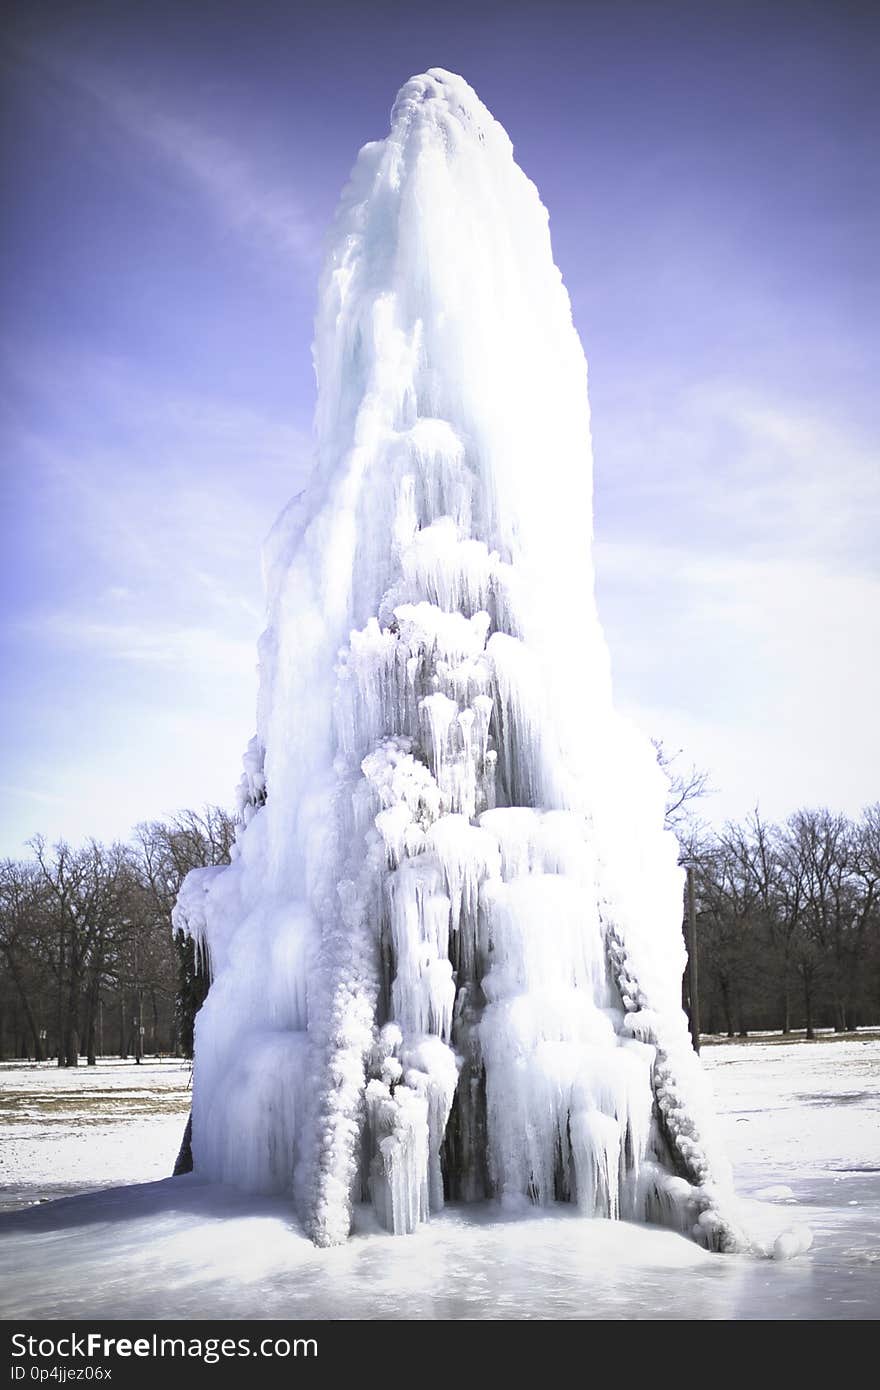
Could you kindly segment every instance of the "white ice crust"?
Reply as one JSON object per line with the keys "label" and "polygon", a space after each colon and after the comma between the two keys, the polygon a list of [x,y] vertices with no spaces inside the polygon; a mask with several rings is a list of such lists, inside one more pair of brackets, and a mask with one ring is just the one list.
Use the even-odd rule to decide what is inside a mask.
{"label": "white ice crust", "polygon": [[241,825],[231,866],[189,874],[175,916],[209,959],[213,982],[197,1025],[192,1141],[197,1172],[251,1190],[292,1192],[314,1241],[327,1246],[348,1237],[354,1204],[368,1199],[391,1231],[410,1232],[448,1199],[575,1204],[587,1216],[669,1221],[714,1249],[743,1244],[726,1216],[727,1166],[714,1151],[702,1077],[682,1012],[682,879],[675,838],[663,829],[664,784],[650,744],[612,709],[609,661],[593,598],[591,457],[586,363],[550,243],[547,214],[504,132],[463,79],[436,68],[407,82],[395,101],[389,137],[362,149],[331,231],[321,282],[314,351],[318,384],[316,465],[307,491],[284,511],[266,545],[267,629],[261,641],[257,736],[246,753]]}

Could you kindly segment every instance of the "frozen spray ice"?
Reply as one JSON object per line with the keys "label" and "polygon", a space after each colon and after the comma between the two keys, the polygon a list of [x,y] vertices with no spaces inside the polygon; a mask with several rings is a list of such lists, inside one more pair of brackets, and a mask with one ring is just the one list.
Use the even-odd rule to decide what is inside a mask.
{"label": "frozen spray ice", "polygon": [[189,874],[175,916],[209,959],[214,980],[197,1024],[192,1145],[197,1172],[256,1191],[291,1191],[318,1245],[346,1239],[354,1203],[369,1199],[390,1231],[410,1232],[448,1200],[498,1199],[506,1207],[568,1200],[589,1216],[669,1220],[715,1249],[741,1243],[725,1214],[726,1164],[712,1149],[702,1078],[680,1006],[682,885],[675,839],[663,829],[664,784],[650,744],[613,711],[608,659],[593,597],[591,461],[586,363],[551,249],[547,214],[503,130],[461,77],[436,69],[410,80],[397,96],[388,137],[362,149],[333,224],[320,285],[314,354],[318,384],[316,461],[309,488],[284,511],[266,545],[267,627],[261,640],[258,730],[246,753],[240,829],[231,866]]}

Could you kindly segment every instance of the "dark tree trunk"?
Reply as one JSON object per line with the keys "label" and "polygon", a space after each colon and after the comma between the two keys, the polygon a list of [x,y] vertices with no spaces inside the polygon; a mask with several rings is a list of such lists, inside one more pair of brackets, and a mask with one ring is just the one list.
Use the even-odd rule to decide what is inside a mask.
{"label": "dark tree trunk", "polygon": [[79,1022],[79,1016],[81,1001],[81,985],[80,962],[71,950],[69,993],[67,1011],[67,1026],[65,1038],[65,1067],[78,1067],[81,1036]]}
{"label": "dark tree trunk", "polygon": [[63,930],[59,930],[58,937],[58,991],[56,1015],[57,1043],[57,1063],[60,1068],[64,1065],[64,1058],[63,1054],[65,1030],[64,1011],[64,953]]}
{"label": "dark tree trunk", "polygon": [[173,1171],[173,1176],[183,1175],[193,1170],[192,1139],[192,1111],[190,1111],[182,1140]]}
{"label": "dark tree trunk", "polygon": [[737,1032],[737,1036],[741,1038],[748,1038],[748,1032],[745,1026],[745,1021],[743,1009],[742,992],[741,987],[737,984],[736,991],[736,1013],[739,1025]]}
{"label": "dark tree trunk", "polygon": [[727,980],[722,977],[719,982],[719,987],[722,999],[723,1010],[726,1023],[727,1037],[732,1039],[735,1035],[732,1016],[729,984]]}
{"label": "dark tree trunk", "polygon": [[[36,1020],[21,979],[16,961],[11,951],[3,953],[25,1016],[26,1026],[33,1040],[34,1061],[44,1061],[42,1045]],[[18,1013],[17,1008],[13,1020],[13,1047],[18,1033]],[[26,1053],[30,1055],[30,1048],[26,1047]]]}
{"label": "dark tree trunk", "polygon": [[804,994],[805,1026],[807,1039],[812,1040],[816,1037],[813,1026],[812,1003],[812,983],[809,976],[805,975],[803,980]]}

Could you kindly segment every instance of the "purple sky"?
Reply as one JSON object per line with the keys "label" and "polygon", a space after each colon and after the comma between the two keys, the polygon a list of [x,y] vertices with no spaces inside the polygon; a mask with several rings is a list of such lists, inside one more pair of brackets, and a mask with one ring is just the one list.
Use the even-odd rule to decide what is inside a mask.
{"label": "purple sky", "polygon": [[718,792],[705,809],[714,820],[760,807],[777,818],[806,803],[855,810],[880,796],[877,346],[879,22],[867,6],[842,3],[456,4],[92,3],[7,4],[3,63],[6,208],[3,235],[2,845],[16,855],[30,834],[124,836],[134,821],[205,801],[229,802],[253,723],[255,640],[261,625],[260,543],[279,508],[305,479],[314,394],[309,345],[322,236],[360,144],[384,136],[394,94],[410,74],[438,65],[463,73],[507,130],[550,211],[553,241],[592,370],[599,595],[622,709],[710,772]]}

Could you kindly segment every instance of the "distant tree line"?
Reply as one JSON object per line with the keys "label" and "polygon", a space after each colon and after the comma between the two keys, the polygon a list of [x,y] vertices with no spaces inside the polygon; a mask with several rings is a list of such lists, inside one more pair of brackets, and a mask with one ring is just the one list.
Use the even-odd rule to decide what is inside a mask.
{"label": "distant tree line", "polygon": [[730,823],[715,831],[699,820],[699,801],[711,791],[708,774],[692,766],[685,771],[677,754],[654,739],[657,760],[668,781],[666,824],[679,838],[681,862],[694,868],[702,1033],[744,1036],[754,1030],[804,1031],[811,1038],[818,1027],[843,1032],[860,1026],[880,1025],[880,802],[867,807],[856,820],[823,808],[797,810],[783,825],[767,823],[757,809],[743,823]]}
{"label": "distant tree line", "polygon": [[784,825],[767,824],[756,810],[743,824],[729,824],[719,832],[700,833],[685,839],[685,857],[694,864],[702,1032],[742,1036],[753,1030],[779,1029],[784,1033],[803,1028],[810,1037],[818,1026],[843,1031],[880,1022],[880,802],[855,819],[823,809],[800,809]]}
{"label": "distant tree line", "polygon": [[169,820],[139,824],[130,842],[105,845],[92,840],[77,849],[62,841],[51,847],[39,836],[30,842],[32,857],[0,864],[0,1056],[56,1060],[60,1066],[76,1066],[82,1059],[93,1065],[99,1055],[192,1055],[192,1021],[207,988],[196,968],[192,943],[172,933],[171,912],[183,877],[193,867],[227,862],[236,826],[231,816],[217,806],[199,813],[185,810]]}
{"label": "distant tree line", "polygon": [[[80,848],[33,839],[30,858],[0,864],[0,1058],[55,1059],[61,1067],[94,1062],[99,1055],[192,1055],[194,1017],[208,989],[189,941],[173,934],[171,914],[182,879],[191,868],[228,862],[236,820],[219,807],[138,825],[131,842],[104,845],[92,840]],[[714,832],[698,824],[693,808],[708,789],[706,773],[677,771],[676,760],[657,743],[658,760],[670,781],[666,823],[679,837],[682,861],[695,866],[702,1032],[739,1036],[754,1030],[847,1029],[880,1022],[880,802],[856,820],[822,809],[797,811],[784,825],[767,824],[757,811],[745,821]]]}

